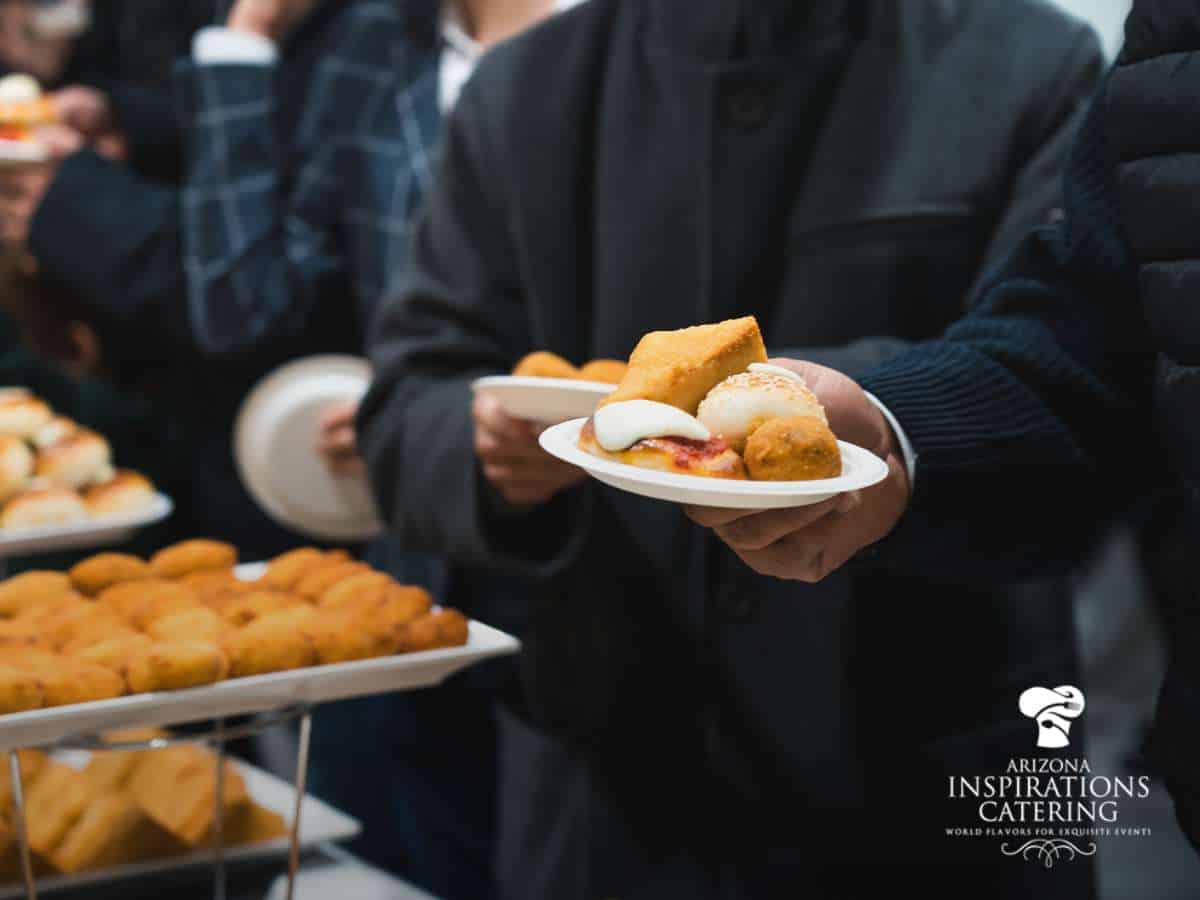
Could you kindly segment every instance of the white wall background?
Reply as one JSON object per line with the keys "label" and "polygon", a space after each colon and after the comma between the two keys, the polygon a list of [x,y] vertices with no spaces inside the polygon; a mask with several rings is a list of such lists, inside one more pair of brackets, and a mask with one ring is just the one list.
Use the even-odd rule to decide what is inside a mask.
{"label": "white wall background", "polygon": [[1080,18],[1091,22],[1100,34],[1109,57],[1114,57],[1121,46],[1124,20],[1130,8],[1132,0],[1052,0],[1058,5]]}

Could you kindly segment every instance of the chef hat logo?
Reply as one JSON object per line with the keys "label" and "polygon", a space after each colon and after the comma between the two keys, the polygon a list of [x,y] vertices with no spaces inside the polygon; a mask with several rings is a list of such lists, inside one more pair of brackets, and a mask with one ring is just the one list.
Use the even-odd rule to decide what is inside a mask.
{"label": "chef hat logo", "polygon": [[1053,689],[1034,687],[1023,692],[1019,700],[1019,708],[1022,714],[1038,723],[1038,747],[1052,749],[1069,747],[1071,722],[1083,714],[1086,705],[1083,692],[1075,686],[1060,686]]}

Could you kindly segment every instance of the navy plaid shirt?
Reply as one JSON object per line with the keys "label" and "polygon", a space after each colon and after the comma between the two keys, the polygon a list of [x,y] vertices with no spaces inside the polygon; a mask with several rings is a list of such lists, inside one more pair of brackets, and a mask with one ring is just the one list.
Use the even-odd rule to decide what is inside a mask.
{"label": "navy plaid shirt", "polygon": [[364,334],[375,305],[406,261],[410,218],[419,205],[430,177],[431,153],[441,128],[437,97],[437,48],[414,39],[411,20],[392,2],[364,2],[346,16],[331,52],[321,60],[306,95],[305,112],[296,135],[282,135],[276,121],[276,69],[268,65],[185,65],[178,76],[188,106],[188,170],[182,198],[182,232],[188,290],[189,319],[195,344],[206,354],[244,353],[305,337],[320,305],[342,305]]}

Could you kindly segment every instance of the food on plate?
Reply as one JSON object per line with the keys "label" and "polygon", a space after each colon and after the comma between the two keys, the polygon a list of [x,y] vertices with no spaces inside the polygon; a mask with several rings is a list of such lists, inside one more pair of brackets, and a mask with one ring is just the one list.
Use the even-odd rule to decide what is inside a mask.
{"label": "food on plate", "polygon": [[139,473],[128,470],[121,470],[110,481],[95,485],[85,491],[83,498],[90,516],[94,518],[135,514],[149,508],[156,499],[156,492],[151,481]]}
{"label": "food on plate", "polygon": [[87,808],[97,794],[97,788],[78,770],[58,762],[49,762],[32,782],[24,799],[28,840],[31,849],[44,856],[50,856]]}
{"label": "food on plate", "polygon": [[67,606],[40,623],[39,628],[43,640],[53,649],[60,650],[71,644],[88,644],[130,630],[128,624],[112,610],[105,606],[93,602],[81,601]]}
{"label": "food on plate", "polygon": [[141,597],[140,601],[132,600],[137,588],[131,589],[130,597],[125,606],[126,619],[139,630],[146,630],[159,619],[199,607],[200,603],[194,591],[176,582],[149,579],[145,583],[149,585]]}
{"label": "food on plate", "polygon": [[[120,750],[92,752],[83,772],[96,787],[103,791],[117,790],[125,787],[133,773],[144,759],[155,750]],[[160,729],[142,728],[115,731],[104,734],[105,742],[110,745],[122,743],[143,743],[168,737],[168,733]]]}
{"label": "food on plate", "polygon": [[17,575],[0,583],[0,618],[11,618],[27,608],[74,593],[74,588],[68,575],[60,572],[34,570]]}
{"label": "food on plate", "polygon": [[178,583],[192,590],[200,602],[207,605],[214,600],[243,591],[257,590],[255,583],[239,579],[233,569],[193,572],[178,579]]}
{"label": "food on plate", "polygon": [[199,640],[219,644],[229,632],[232,626],[217,612],[206,606],[199,606],[173,613],[156,619],[147,626],[146,633],[154,639],[163,641],[186,640]]}
{"label": "food on plate", "polygon": [[19,494],[27,488],[33,475],[35,463],[34,455],[27,443],[19,438],[5,435],[0,437],[0,502],[6,501]]}
{"label": "food on plate", "polygon": [[821,403],[797,372],[765,362],[766,354],[756,321],[749,317],[720,323],[646,335],[634,350],[626,377],[580,429],[578,447],[596,457],[650,470],[712,478],[766,481],[811,481],[837,477],[842,471],[841,451]]}
{"label": "food on plate", "polygon": [[126,635],[116,636],[87,647],[75,651],[70,655],[82,662],[103,667],[113,672],[123,679],[129,662],[133,657],[152,644],[152,639],[143,633],[134,633]]}
{"label": "food on plate", "polygon": [[748,440],[745,453],[745,462],[752,478],[763,481],[802,481],[833,478],[842,475],[842,459],[837,441],[826,422],[812,416],[799,416],[769,420],[752,433]]}
{"label": "food on plate", "polygon": [[368,565],[358,561],[348,560],[321,564],[313,567],[296,582],[293,592],[307,599],[314,601],[318,599],[330,588],[353,575],[371,571]]}
{"label": "food on plate", "polygon": [[221,615],[231,625],[241,627],[272,613],[278,612],[305,603],[304,599],[295,595],[280,591],[255,591],[235,598],[221,609]]}
{"label": "food on plate", "polygon": [[58,118],[53,100],[44,94],[37,80],[25,73],[14,73],[0,78],[0,140],[27,141],[32,139],[37,128],[58,122]]}
{"label": "food on plate", "polygon": [[318,605],[325,608],[338,609],[363,597],[370,596],[372,591],[388,591],[396,582],[389,575],[373,571],[356,574],[330,587],[323,593],[318,601]]}
{"label": "food on plate", "polygon": [[327,559],[327,554],[315,548],[305,547],[290,551],[276,558],[269,563],[265,572],[261,579],[262,586],[280,590],[290,590],[310,568],[320,564]]}
{"label": "food on plate", "polygon": [[8,502],[0,513],[0,529],[25,529],[72,525],[85,521],[90,517],[86,505],[77,492],[66,488],[38,487],[27,490]]}
{"label": "food on plate", "polygon": [[216,570],[228,570],[237,564],[238,556],[236,548],[229,544],[213,540],[195,539],[182,542],[161,550],[150,559],[150,566],[158,577],[176,579],[197,572]]}
{"label": "food on plate", "polygon": [[426,614],[410,622],[402,629],[400,639],[400,652],[415,652],[462,645],[468,640],[469,621],[460,613],[454,610],[445,609]]}
{"label": "food on plate", "polygon": [[153,573],[149,565],[139,557],[129,554],[107,552],[92,556],[76,564],[68,572],[72,582],[82,593],[93,596],[112,586],[126,582],[141,581],[152,577]]}
{"label": "food on plate", "polygon": [[618,360],[606,359],[597,359],[587,363],[579,369],[576,377],[580,380],[616,385],[623,379],[628,368],[627,363]]}
{"label": "food on plate", "polygon": [[223,651],[215,644],[197,640],[160,642],[134,652],[125,669],[125,680],[131,693],[177,690],[200,686],[223,680],[229,673],[229,661]]}
{"label": "food on plate", "polygon": [[[36,676],[44,691],[44,705],[48,707],[63,706],[116,698],[125,693],[125,681],[111,670],[99,665],[81,660],[77,657],[56,657],[51,661],[30,662],[24,666]],[[14,661],[13,666],[22,668],[22,662]]]}
{"label": "food on plate", "polygon": [[113,475],[111,448],[106,440],[94,432],[85,429],[81,429],[44,449],[38,454],[35,470],[36,477],[53,486],[77,490],[111,480]]}
{"label": "food on plate", "polygon": [[752,363],[766,363],[767,355],[756,320],[751,316],[715,324],[696,326],[676,331],[650,333],[643,337],[630,356],[628,371],[614,392],[601,401],[601,406],[637,399],[649,400],[674,406],[694,416],[700,403],[712,388],[729,376],[745,371]]}
{"label": "food on plate", "polygon": [[151,820],[128,794],[115,792],[98,796],[87,806],[50,856],[51,862],[59,872],[72,873],[87,869],[108,867],[136,861],[143,858],[143,849],[147,842],[146,835],[156,828]]}
{"label": "food on plate", "polygon": [[28,394],[13,394],[0,398],[0,434],[24,439],[28,439],[53,418],[53,414],[49,406],[43,401]]}
{"label": "food on plate", "polygon": [[527,355],[520,360],[514,368],[512,374],[521,377],[536,377],[566,379],[575,379],[578,375],[578,371],[572,363],[555,354],[544,351],[537,351]]}
{"label": "food on plate", "polygon": [[[137,803],[159,826],[190,847],[200,846],[209,836],[214,817],[217,794],[214,758],[210,751],[193,745],[183,744],[156,751],[145,758],[128,782],[128,789]],[[250,802],[244,780],[233,764],[226,761],[223,774],[222,808],[227,813]]]}
{"label": "food on plate", "polygon": [[0,713],[21,712],[38,709],[45,705],[45,694],[39,680],[30,673],[5,665],[0,665]]}
{"label": "food on plate", "polygon": [[331,613],[324,616],[315,616],[300,626],[311,643],[319,665],[325,665],[371,658],[384,654],[380,638],[370,629],[364,626],[358,617],[348,613]]}
{"label": "food on plate", "polygon": [[238,630],[227,639],[224,646],[230,660],[230,675],[234,678],[308,667],[317,664],[317,654],[311,638],[296,627],[293,619],[287,617],[287,610],[265,616]]}

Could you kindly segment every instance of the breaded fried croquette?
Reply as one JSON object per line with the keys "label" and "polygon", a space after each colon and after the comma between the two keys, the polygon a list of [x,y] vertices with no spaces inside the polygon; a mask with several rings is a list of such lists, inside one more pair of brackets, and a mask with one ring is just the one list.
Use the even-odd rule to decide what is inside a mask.
{"label": "breaded fried croquette", "polygon": [[50,856],[97,795],[97,789],[81,772],[60,763],[50,762],[32,782],[25,797],[25,806],[28,841],[31,848],[43,856]]}
{"label": "breaded fried croquette", "polygon": [[135,611],[130,620],[131,624],[140,629],[145,630],[160,619],[202,607],[191,590],[181,585],[173,584],[171,590],[164,588],[157,589],[149,594],[143,604]]}
{"label": "breaded fried croquette", "polygon": [[118,865],[141,859],[145,844],[144,835],[154,824],[129,795],[122,792],[109,792],[96,797],[64,836],[61,842],[49,858],[56,869],[67,874],[84,870]]}
{"label": "breaded fried croquette", "polygon": [[370,596],[386,589],[396,584],[395,580],[388,575],[374,571],[370,571],[349,577],[333,585],[322,594],[317,604],[323,608],[336,609],[352,605],[357,597]]}
{"label": "breaded fried croquette", "polygon": [[72,567],[68,573],[72,582],[79,591],[90,596],[96,595],[110,586],[125,582],[149,579],[153,574],[148,563],[134,555],[116,553],[102,553],[84,560]]}
{"label": "breaded fried croquette", "polygon": [[0,621],[0,647],[22,647],[31,649],[47,647],[37,623],[17,620]]}
{"label": "breaded fried croquette", "polygon": [[240,588],[253,589],[252,583],[239,579],[233,569],[222,569],[193,572],[178,579],[178,583],[194,591],[199,601],[207,604],[211,597],[232,592]]}
{"label": "breaded fried croquette", "polygon": [[469,622],[463,615],[455,610],[443,609],[417,618],[402,628],[398,650],[401,653],[414,652],[465,645],[469,636]]}
{"label": "breaded fried croquette", "polygon": [[73,641],[95,637],[90,643],[128,629],[126,622],[108,607],[90,601],[69,606],[40,623],[42,637],[52,649],[60,650]]}
{"label": "breaded fried croquette", "polygon": [[44,691],[46,707],[55,707],[115,698],[124,694],[126,690],[125,680],[119,675],[107,668],[93,663],[83,661],[78,657],[57,657],[54,664],[44,664],[33,666],[30,671],[37,677]]}
{"label": "breaded fried croquette", "polygon": [[578,370],[573,364],[560,356],[546,351],[535,351],[522,358],[513,369],[512,374],[519,377],[536,377],[570,379],[577,377]]}
{"label": "breaded fried croquette", "polygon": [[150,565],[157,577],[176,579],[196,572],[216,570],[229,570],[237,564],[238,554],[235,547],[227,543],[204,539],[194,539],[175,544],[159,551],[150,559]]}
{"label": "breaded fried croquette", "polygon": [[[22,787],[26,790],[50,762],[50,758],[44,751],[27,749],[18,750],[18,757],[20,765]],[[0,817],[11,817],[12,811],[12,778],[6,777],[0,780]]]}
{"label": "breaded fried croquette", "polygon": [[759,427],[750,435],[745,448],[745,462],[752,478],[762,481],[803,481],[839,477],[842,472],[842,457],[836,437],[825,422],[811,415],[772,419]]}
{"label": "breaded fried croquette", "polygon": [[20,623],[39,627],[49,621],[54,619],[67,610],[89,602],[82,594],[71,592],[51,600],[47,600],[37,604],[29,606],[24,609],[10,621],[15,624]]}
{"label": "breaded fried croquette", "polygon": [[272,810],[251,802],[234,809],[225,824],[224,831],[226,842],[233,846],[241,846],[273,840],[285,836],[288,831],[286,822],[282,816]]}
{"label": "breaded fried croquette", "polygon": [[[140,763],[127,783],[128,789],[138,804],[157,824],[189,846],[196,847],[208,837],[213,819],[216,793],[216,760],[211,752],[195,745],[185,744],[167,748],[150,754]],[[222,799],[225,813],[230,814],[250,801],[243,778],[232,763],[226,761],[223,780],[224,786]]]}
{"label": "breaded fried croquette", "polygon": [[404,629],[409,623],[429,613],[433,605],[432,597],[422,588],[396,585],[386,592],[378,603],[363,604],[343,610],[355,618],[361,628],[372,636],[376,644],[376,655],[389,655],[399,652],[405,640]]}
{"label": "breaded fried croquette", "polygon": [[266,615],[300,605],[305,605],[305,600],[290,593],[275,591],[258,591],[232,599],[221,611],[222,617],[231,625],[239,627],[247,625]]}
{"label": "breaded fried croquette", "polygon": [[[91,754],[83,772],[99,789],[109,791],[124,788],[137,767],[147,755],[157,752],[156,750],[112,750],[110,751],[96,751]],[[141,743],[168,736],[162,729],[143,728],[122,730],[105,733],[104,739],[111,744],[120,743]]]}
{"label": "breaded fried croquette", "polygon": [[218,643],[224,638],[232,626],[218,613],[206,606],[198,606],[156,619],[147,626],[146,633],[156,640],[164,641],[187,640],[197,640]]}
{"label": "breaded fried croquette", "polygon": [[157,643],[133,653],[126,668],[126,681],[132,693],[146,693],[158,691],[179,690],[214,683],[224,679],[229,674],[229,663],[224,652],[215,644],[201,641],[170,641]]}
{"label": "breaded fried croquette", "polygon": [[97,598],[97,603],[107,606],[136,628],[143,629],[156,619],[198,606],[199,602],[194,590],[171,580],[152,578],[146,580],[116,585],[103,591]]}
{"label": "breaded fried croquette", "polygon": [[360,562],[351,560],[320,564],[312,568],[299,579],[294,587],[293,592],[311,601],[316,601],[330,588],[339,582],[357,574],[371,571],[370,565]]}
{"label": "breaded fried croquette", "polygon": [[114,637],[74,652],[71,656],[81,662],[102,667],[116,674],[124,681],[127,664],[135,654],[152,644],[152,639],[143,633],[134,632],[130,634]]}
{"label": "breaded fried croquette", "polygon": [[74,592],[74,588],[68,575],[60,572],[42,571],[29,571],[0,582],[0,618],[11,618],[28,607],[52,600]]}
{"label": "breaded fried croquette", "polygon": [[316,653],[317,664],[324,665],[367,659],[386,654],[386,650],[379,636],[372,630],[364,626],[360,618],[349,613],[323,612],[319,612],[300,626],[311,641]]}
{"label": "breaded fried croquette", "polygon": [[325,558],[325,554],[316,548],[306,547],[287,552],[269,562],[265,572],[260,580],[260,587],[276,590],[290,590],[310,567],[320,564]]}
{"label": "breaded fried croquette", "polygon": [[45,694],[40,681],[33,673],[5,665],[0,664],[0,714],[23,712],[42,708],[45,704]]}
{"label": "breaded fried croquette", "polygon": [[227,639],[224,646],[229,658],[231,677],[242,677],[307,667],[316,664],[317,656],[311,637],[296,628],[294,616],[290,617],[291,609],[265,616],[237,631]]}
{"label": "breaded fried croquette", "polygon": [[113,622],[99,623],[82,632],[61,646],[58,652],[67,656],[76,656],[82,652],[91,648],[114,640],[136,636],[141,633],[123,620],[118,618]]}
{"label": "breaded fried croquette", "polygon": [[628,367],[626,363],[622,361],[609,359],[598,359],[589,362],[581,367],[577,374],[579,380],[616,385],[623,379]]}

